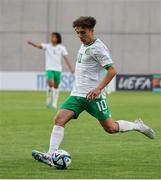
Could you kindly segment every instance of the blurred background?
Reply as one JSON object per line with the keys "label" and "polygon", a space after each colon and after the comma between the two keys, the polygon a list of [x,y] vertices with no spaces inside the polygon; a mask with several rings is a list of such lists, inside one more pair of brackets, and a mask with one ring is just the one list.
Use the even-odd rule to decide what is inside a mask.
{"label": "blurred background", "polygon": [[[77,52],[80,46],[80,43],[72,27],[72,21],[81,16],[94,16],[97,20],[96,31],[96,35],[107,44],[112,54],[113,60],[117,68],[119,74],[161,74],[161,0],[0,0],[0,72],[42,72],[44,71],[45,60],[43,51],[32,48],[27,45],[27,41],[31,40],[35,42],[48,42],[50,32],[57,31],[61,33],[63,38],[63,43],[68,49],[71,59],[74,63]],[[3,74],[1,73],[1,89],[3,89],[2,84],[2,79],[6,82],[2,76]],[[64,71],[69,71],[64,64]]]}

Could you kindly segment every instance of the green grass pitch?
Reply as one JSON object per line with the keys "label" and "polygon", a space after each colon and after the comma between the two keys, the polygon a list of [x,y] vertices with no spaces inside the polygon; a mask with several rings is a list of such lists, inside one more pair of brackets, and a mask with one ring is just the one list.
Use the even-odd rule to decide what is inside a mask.
{"label": "green grass pitch", "polygon": [[[36,178],[40,179],[51,178],[70,178],[74,179],[79,178],[149,178],[161,178],[161,94],[148,92],[122,92],[112,93],[109,98],[109,103],[114,119],[126,119],[133,120],[138,117],[145,119],[145,122],[155,129],[157,135],[155,140],[151,140],[141,134],[136,132],[122,133],[111,135],[104,132],[102,128],[96,120],[85,112],[80,115],[79,119],[71,121],[66,127],[64,140],[60,148],[68,151],[72,157],[72,163],[69,169],[65,170],[57,170],[37,162],[32,159],[31,154],[32,149],[36,149],[41,151],[45,151],[48,149],[49,139],[53,124],[52,125],[52,120],[55,113],[53,110],[46,109],[45,104],[45,92],[0,92],[0,178]],[[70,94],[68,93],[61,93],[60,95],[59,104]]]}

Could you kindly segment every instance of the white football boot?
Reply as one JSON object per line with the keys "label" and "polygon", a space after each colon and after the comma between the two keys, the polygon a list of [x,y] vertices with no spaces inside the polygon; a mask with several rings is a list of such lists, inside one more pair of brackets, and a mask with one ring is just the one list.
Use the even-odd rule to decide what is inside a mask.
{"label": "white football boot", "polygon": [[138,119],[133,122],[136,123],[137,127],[137,129],[136,130],[141,133],[148,137],[148,138],[153,139],[155,138],[155,134],[154,130],[145,124],[144,123],[141,119]]}

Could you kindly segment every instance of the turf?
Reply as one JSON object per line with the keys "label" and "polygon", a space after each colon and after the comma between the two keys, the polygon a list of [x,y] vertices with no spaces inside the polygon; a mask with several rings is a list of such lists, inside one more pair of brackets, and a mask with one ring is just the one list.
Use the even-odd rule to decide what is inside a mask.
{"label": "turf", "polygon": [[[65,170],[57,170],[37,162],[32,159],[31,154],[32,149],[46,151],[48,148],[49,139],[52,128],[52,120],[55,113],[53,110],[46,109],[44,104],[45,98],[45,92],[0,92],[0,178],[33,178],[41,179],[50,178],[70,178],[74,179],[79,178],[131,178],[161,178],[161,98],[161,94],[148,92],[133,92],[135,93],[126,92],[112,93],[109,98],[109,103],[114,119],[128,119],[133,120],[138,117],[143,117],[148,124],[155,129],[157,136],[155,140],[151,140],[141,134],[136,132],[122,133],[111,135],[105,133],[96,120],[85,112],[81,114],[78,120],[73,120],[66,126],[65,137],[61,147],[71,153],[72,159],[72,163],[69,169]],[[69,94],[67,93],[61,93],[59,103],[61,103]]]}

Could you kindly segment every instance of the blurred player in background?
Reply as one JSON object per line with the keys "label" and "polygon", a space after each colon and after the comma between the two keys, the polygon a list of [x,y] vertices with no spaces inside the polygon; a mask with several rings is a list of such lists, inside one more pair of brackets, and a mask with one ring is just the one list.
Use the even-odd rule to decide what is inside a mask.
{"label": "blurred player in background", "polygon": [[52,107],[55,109],[57,109],[57,105],[59,94],[59,85],[61,80],[62,64],[62,59],[64,59],[72,74],[73,72],[74,74],[74,68],[70,61],[68,57],[68,53],[66,48],[61,44],[62,42],[61,34],[56,32],[53,32],[52,34],[51,32],[50,43],[45,43],[37,44],[30,41],[28,41],[28,44],[33,46],[33,47],[45,50],[46,68],[45,66],[47,80],[48,86],[47,95],[47,99],[46,101],[47,107]]}
{"label": "blurred player in background", "polygon": [[[141,133],[151,139],[155,139],[155,133],[149,126],[145,125],[141,119],[138,119],[133,122],[122,120],[113,121],[112,117],[111,112],[107,103],[106,104],[105,88],[110,82],[116,74],[116,70],[114,66],[108,49],[106,45],[99,39],[94,36],[94,29],[96,22],[95,18],[91,17],[81,17],[73,22],[73,26],[82,44],[78,52],[75,73],[75,81],[73,89],[70,96],[66,100],[62,105],[55,118],[55,124],[52,131],[50,141],[49,151],[47,153],[43,153],[34,150],[31,155],[37,160],[49,165],[52,165],[51,157],[55,150],[59,149],[59,147],[63,139],[65,126],[71,119],[76,119],[83,111],[87,111],[91,115],[96,118],[105,131],[111,134],[121,132],[136,131]],[[106,69],[106,74],[102,77],[103,70]]]}

